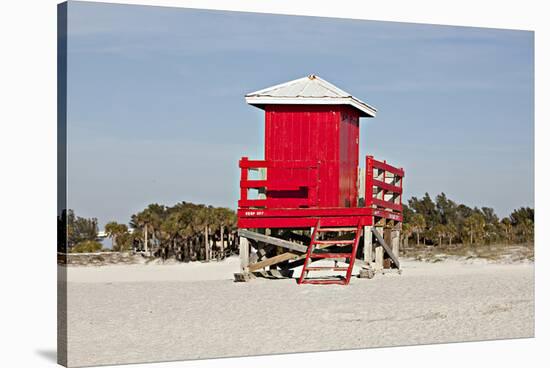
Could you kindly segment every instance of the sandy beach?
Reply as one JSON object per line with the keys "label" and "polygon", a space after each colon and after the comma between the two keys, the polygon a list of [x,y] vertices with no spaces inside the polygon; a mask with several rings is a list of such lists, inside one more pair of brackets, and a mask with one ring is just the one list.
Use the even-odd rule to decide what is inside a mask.
{"label": "sandy beach", "polygon": [[485,262],[464,263],[450,260],[434,263],[403,261],[403,274],[378,275],[372,280],[353,278],[349,286],[298,285],[291,279],[276,280],[256,279],[247,283],[233,283],[233,272],[237,272],[239,263],[236,257],[223,262],[155,265],[116,265],[97,267],[68,267],[68,362],[70,366],[78,366],[192,359],[404,345],[530,337],[534,336],[534,263],[506,264],[489,264]]}

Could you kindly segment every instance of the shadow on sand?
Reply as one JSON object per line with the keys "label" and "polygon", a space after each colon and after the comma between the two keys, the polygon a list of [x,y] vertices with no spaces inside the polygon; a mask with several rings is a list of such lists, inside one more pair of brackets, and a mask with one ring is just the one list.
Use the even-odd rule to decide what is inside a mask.
{"label": "shadow on sand", "polygon": [[51,362],[56,363],[57,361],[57,351],[53,349],[49,350],[36,350],[35,353],[45,359]]}

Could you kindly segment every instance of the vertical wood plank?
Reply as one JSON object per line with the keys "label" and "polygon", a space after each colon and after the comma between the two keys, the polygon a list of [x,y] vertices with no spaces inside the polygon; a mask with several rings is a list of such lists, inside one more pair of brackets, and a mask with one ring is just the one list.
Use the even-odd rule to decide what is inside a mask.
{"label": "vertical wood plank", "polygon": [[364,246],[363,253],[364,255],[363,260],[369,265],[372,263],[373,259],[373,250],[372,237],[371,226],[364,226],[363,232],[364,240]]}
{"label": "vertical wood plank", "polygon": [[249,271],[249,240],[243,237],[239,237],[239,246],[240,262],[241,272],[246,273]]}
{"label": "vertical wood plank", "polygon": [[375,249],[375,264],[374,266],[375,270],[382,270],[384,267],[383,261],[384,259],[384,252],[383,247],[379,245]]}
{"label": "vertical wood plank", "polygon": [[[375,268],[376,270],[380,270],[384,268],[384,250],[382,246],[378,245],[375,249]],[[383,234],[383,235],[385,239],[384,232],[384,227],[380,226],[375,229],[377,230],[379,234]]]}
{"label": "vertical wood plank", "polygon": [[392,251],[397,259],[399,259],[400,236],[400,230],[394,229],[391,233],[391,241]]}

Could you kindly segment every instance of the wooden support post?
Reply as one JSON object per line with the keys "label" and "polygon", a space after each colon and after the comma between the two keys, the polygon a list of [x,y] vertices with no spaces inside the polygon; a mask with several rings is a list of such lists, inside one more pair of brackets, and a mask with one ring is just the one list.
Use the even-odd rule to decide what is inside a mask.
{"label": "wooden support post", "polygon": [[[386,243],[388,241],[392,242],[390,238],[386,241],[384,237],[379,231],[380,228],[375,228],[371,230],[375,236],[387,255],[389,256],[389,259],[393,260],[394,264],[399,268],[400,268],[400,266],[398,258],[394,255],[390,244]],[[388,263],[386,266],[389,267]]]}
{"label": "wooden support post", "polygon": [[364,242],[364,246],[363,251],[364,255],[363,259],[367,265],[370,265],[373,261],[373,250],[372,237],[371,226],[364,226],[363,232]]}
{"label": "wooden support post", "polygon": [[400,230],[396,229],[393,229],[391,233],[391,241],[392,251],[395,256],[395,257],[399,258],[400,237]]}
{"label": "wooden support post", "polygon": [[[265,231],[265,235],[271,237],[272,233],[272,231],[270,228],[266,228]],[[283,248],[277,247],[276,250],[277,254],[281,254],[283,252],[282,249]],[[277,269],[277,265],[270,265],[269,268],[271,270],[275,270]],[[255,262],[257,262],[256,260]]]}
{"label": "wooden support post", "polygon": [[384,251],[383,247],[379,245],[375,249],[375,264],[374,266],[375,270],[382,270],[384,267]]}
{"label": "wooden support post", "polygon": [[282,248],[284,248],[295,251],[299,253],[303,253],[307,252],[307,246],[277,238],[258,233],[243,229],[239,229],[239,235],[246,238],[269,244]]}
{"label": "wooden support post", "polygon": [[239,240],[240,265],[240,266],[242,274],[243,273],[248,273],[249,271],[249,240],[244,237],[240,237]]}
{"label": "wooden support post", "polygon": [[[384,267],[384,248],[380,245],[378,245],[375,250],[375,269],[378,270],[382,270]],[[383,227],[377,227],[376,229],[379,234],[383,234]]]}
{"label": "wooden support post", "polygon": [[244,237],[239,237],[239,245],[240,267],[240,272],[234,274],[235,282],[245,282],[249,281],[254,277],[250,270],[250,244],[248,239]]}
{"label": "wooden support post", "polygon": [[[389,225],[387,220],[386,223],[386,227],[384,228],[383,237],[385,242],[391,250],[392,245],[393,247],[392,238],[392,232],[391,224],[391,222]],[[387,260],[382,268],[391,268],[390,263],[389,264]]]}

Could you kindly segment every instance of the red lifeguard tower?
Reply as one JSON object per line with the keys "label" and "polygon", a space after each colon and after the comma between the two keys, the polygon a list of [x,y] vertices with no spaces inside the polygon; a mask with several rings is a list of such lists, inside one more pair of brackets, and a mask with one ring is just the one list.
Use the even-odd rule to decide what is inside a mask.
{"label": "red lifeguard tower", "polygon": [[[235,275],[238,280],[248,279],[251,274],[262,270],[270,275],[287,275],[292,268],[303,266],[298,283],[349,284],[356,258],[360,260],[365,271],[360,273],[370,278],[377,271],[393,268],[398,269],[399,235],[402,218],[402,190],[404,171],[367,155],[365,169],[359,168],[359,118],[375,118],[376,109],[315,75],[305,77],[245,95],[246,103],[265,110],[265,160],[253,160],[243,157],[239,163],[241,174],[240,186],[241,194],[238,204],[238,224],[240,240],[241,274]],[[321,278],[310,278],[312,271],[324,271]],[[256,192],[256,198],[251,198],[252,191]],[[328,261],[330,265],[317,266]],[[358,248],[363,238],[363,248]],[[257,173],[253,179],[250,172]],[[326,272],[335,273],[327,277]]]}

